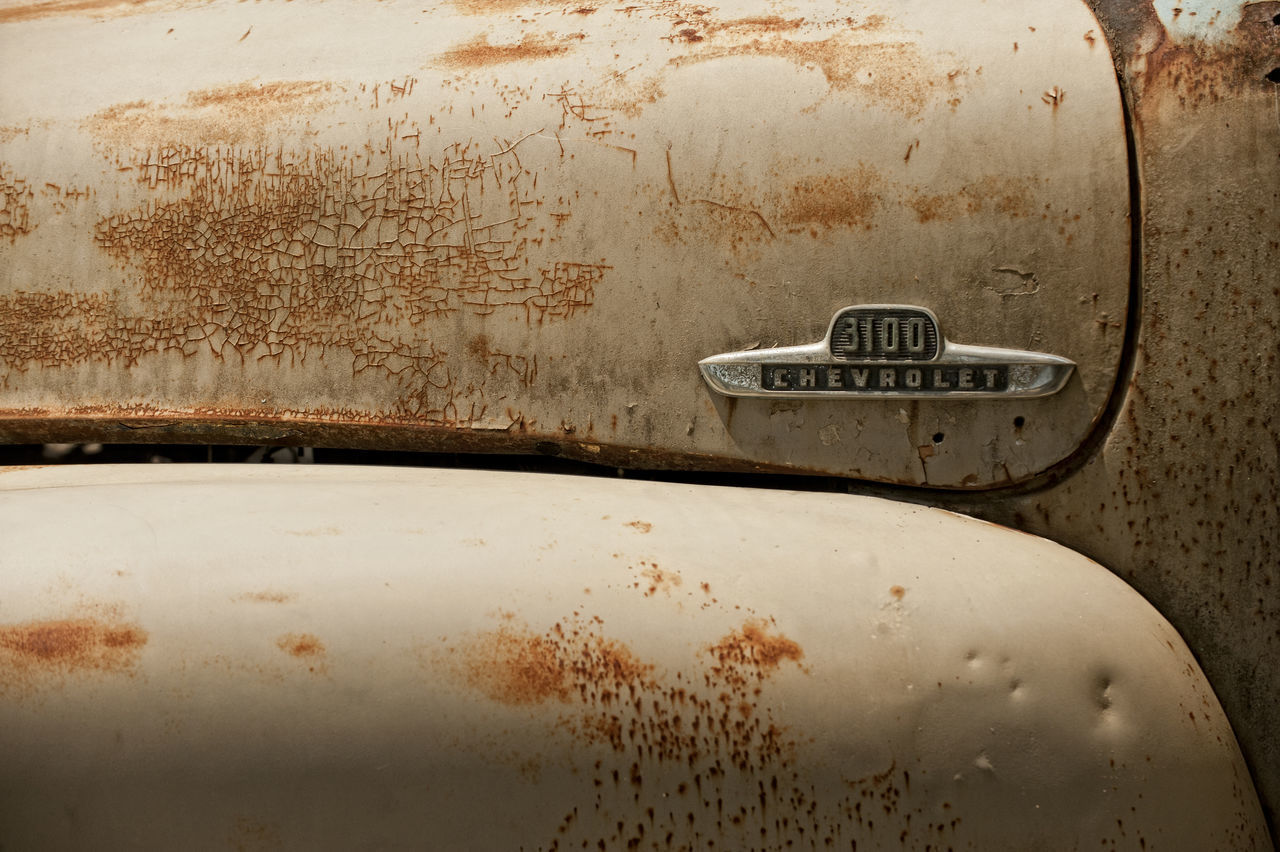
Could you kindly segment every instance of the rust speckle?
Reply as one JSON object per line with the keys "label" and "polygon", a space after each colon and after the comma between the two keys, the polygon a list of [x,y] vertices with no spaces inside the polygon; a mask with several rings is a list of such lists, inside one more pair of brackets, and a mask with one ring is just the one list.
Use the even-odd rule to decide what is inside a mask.
{"label": "rust speckle", "polygon": [[454,668],[469,687],[502,704],[516,706],[569,701],[574,694],[581,694],[585,684],[621,682],[638,683],[646,680],[653,668],[638,661],[626,646],[599,635],[590,626],[573,620],[556,624],[544,634],[539,635],[522,626],[511,623],[481,634],[461,647],[460,665]]}
{"label": "rust speckle", "polygon": [[678,572],[661,568],[656,564],[651,564],[643,568],[640,573],[648,583],[644,593],[644,597],[651,597],[659,591],[669,595],[673,589],[682,585],[683,579]]}
{"label": "rust speckle", "polygon": [[232,599],[237,602],[282,604],[294,601],[298,597],[294,594],[272,590],[263,590],[265,591],[247,592]]}
{"label": "rust speckle", "polygon": [[652,525],[651,523],[639,520],[634,520],[624,525],[632,528],[641,533],[649,533],[652,529]]}
{"label": "rust speckle", "polygon": [[323,658],[326,653],[326,648],[319,638],[310,633],[297,634],[289,633],[277,638],[276,645],[284,652],[296,658],[313,660]]}
{"label": "rust speckle", "polygon": [[[571,43],[567,40],[554,41],[547,37],[529,34],[524,36],[519,43],[501,44],[491,44],[485,35],[481,34],[474,39],[456,46],[441,56],[441,63],[448,67],[459,68],[478,68],[515,62],[527,62],[550,58],[568,53],[571,49]],[[574,40],[581,40],[582,35],[570,37]]]}
{"label": "rust speckle", "polygon": [[0,627],[0,691],[12,686],[25,687],[35,686],[37,678],[46,675],[77,675],[87,673],[132,674],[135,670],[141,650],[148,642],[148,633],[136,624],[85,617],[65,620],[34,621]]}
{"label": "rust speckle", "polygon": [[799,662],[804,656],[802,648],[794,641],[782,635],[770,635],[768,623],[762,620],[754,619],[748,621],[738,630],[731,633],[709,648],[708,652],[715,662],[712,673],[734,684],[742,684],[748,679],[763,680],[775,672],[784,661]]}
{"label": "rust speckle", "polygon": [[891,596],[898,600],[902,600],[906,593],[906,589],[899,585],[893,585],[889,591]]}
{"label": "rust speckle", "polygon": [[782,205],[783,217],[791,225],[818,224],[828,228],[841,227],[870,227],[881,197],[877,190],[881,183],[880,175],[872,168],[862,165],[855,169],[837,174],[819,175],[803,178],[794,185]]}
{"label": "rust speckle", "polygon": [[597,751],[593,769],[583,763],[595,791],[594,820],[581,820],[578,804],[566,811],[546,845],[552,848],[613,848],[608,837],[593,833],[594,827],[642,815],[631,839],[654,836],[662,847],[694,825],[715,825],[719,819],[741,831],[733,848],[747,848],[777,829],[775,820],[788,801],[817,827],[849,815],[857,800],[869,794],[859,787],[842,797],[827,797],[802,780],[796,766],[798,744],[768,700],[767,674],[785,662],[802,659],[801,648],[763,621],[751,621],[688,661],[688,667],[665,668],[639,658],[630,647],[606,635],[600,618],[576,613],[540,633],[512,623],[451,646],[447,644],[435,659],[472,689],[503,704],[538,708],[550,736],[568,737]]}
{"label": "rust speckle", "polygon": [[538,704],[550,700],[567,700],[569,687],[556,642],[549,636],[539,636],[522,628],[503,626],[497,630],[482,634],[465,648],[463,671],[467,684],[493,700],[506,705]]}
{"label": "rust speckle", "polygon": [[916,194],[905,202],[916,212],[917,222],[950,221],[963,216],[992,211],[1011,218],[1021,218],[1031,214],[1033,204],[1034,188],[1030,180],[997,176],[992,175],[964,186],[955,192],[933,195]]}

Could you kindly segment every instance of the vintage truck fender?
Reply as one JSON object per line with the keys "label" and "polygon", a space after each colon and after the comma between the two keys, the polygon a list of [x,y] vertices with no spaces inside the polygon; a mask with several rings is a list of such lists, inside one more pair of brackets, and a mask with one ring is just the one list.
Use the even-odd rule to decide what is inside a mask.
{"label": "vintage truck fender", "polygon": [[0,845],[6,848],[698,848],[1211,849],[1266,848],[1266,827],[1233,734],[1195,660],[1172,627],[1123,581],[1077,553],[1035,537],[942,511],[866,497],[509,473],[383,468],[104,466],[0,473]]}

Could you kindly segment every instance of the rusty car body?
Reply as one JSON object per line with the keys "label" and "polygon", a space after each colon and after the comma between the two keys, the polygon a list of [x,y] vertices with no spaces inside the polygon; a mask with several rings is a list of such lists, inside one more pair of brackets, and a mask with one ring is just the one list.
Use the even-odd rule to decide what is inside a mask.
{"label": "rusty car body", "polygon": [[[1125,0],[875,0],[603,3],[514,0],[291,4],[43,1],[0,4],[0,439],[11,462],[37,444],[304,447],[365,465],[68,465],[0,470],[0,848],[1082,848],[1269,849],[1280,796],[1280,543],[1276,493],[1280,475],[1280,3]],[[337,450],[402,451],[397,468]]]}

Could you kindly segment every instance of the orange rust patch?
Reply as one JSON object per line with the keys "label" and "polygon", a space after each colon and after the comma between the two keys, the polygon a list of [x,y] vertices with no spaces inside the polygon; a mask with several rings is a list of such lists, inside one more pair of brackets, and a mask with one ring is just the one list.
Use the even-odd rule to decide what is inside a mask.
{"label": "orange rust patch", "polygon": [[304,659],[321,658],[326,654],[326,648],[319,638],[312,634],[305,633],[301,634],[290,633],[277,637],[276,644],[281,650],[296,658]]}
{"label": "orange rust patch", "polygon": [[495,701],[508,705],[538,704],[550,700],[567,700],[568,685],[557,645],[550,637],[534,635],[525,629],[506,626],[483,634],[465,648],[464,671],[468,685]]}
{"label": "orange rust patch", "polygon": [[156,5],[145,0],[43,0],[43,2],[21,3],[0,10],[0,23],[12,23],[63,14],[91,14],[102,17],[135,13],[148,11],[142,7]]}
{"label": "orange rust patch", "polygon": [[467,685],[499,703],[514,706],[539,704],[549,701],[568,702],[574,693],[581,694],[586,683],[644,681],[653,668],[639,662],[625,645],[588,631],[581,623],[557,623],[546,634],[538,635],[524,627],[508,624],[480,635],[461,647],[461,665],[457,668]]}
{"label": "orange rust patch", "polygon": [[[759,672],[799,656],[799,646],[753,622],[721,642],[723,661],[711,666],[699,655],[692,670],[666,672],[638,658],[628,646],[603,634],[601,619],[573,615],[540,634],[506,626],[452,648],[445,661],[476,690],[505,704],[550,703],[554,716],[553,728],[596,750],[598,756],[590,782],[598,793],[595,810],[605,822],[640,812],[648,815],[644,835],[662,838],[696,823],[710,825],[723,814],[733,814],[733,825],[751,825],[751,838],[774,828],[773,802],[802,801],[809,810],[813,788],[803,785],[795,766],[796,741],[788,735],[765,699]],[[598,847],[603,840],[571,810],[555,833],[560,848]],[[822,805],[834,809],[853,805],[834,801]],[[680,801],[689,811],[671,809],[671,801]]]}
{"label": "orange rust patch", "polygon": [[956,192],[936,195],[916,195],[905,202],[915,211],[918,222],[949,221],[963,216],[986,212],[992,212],[1012,218],[1027,217],[1033,210],[1034,184],[1028,179],[1003,177],[991,175],[966,185]]}
{"label": "orange rust patch", "polygon": [[246,81],[232,85],[192,91],[187,96],[187,104],[193,108],[213,107],[237,109],[250,108],[256,111],[266,108],[275,109],[291,107],[299,100],[311,100],[332,90],[332,84],[320,81],[279,81],[260,83]]}
{"label": "orange rust patch", "polygon": [[580,34],[556,42],[545,36],[529,34],[523,37],[519,43],[491,45],[486,36],[482,34],[451,49],[441,56],[442,64],[448,67],[461,68],[476,68],[515,62],[527,62],[550,58],[568,53],[572,49],[570,40],[577,41],[584,37]]}
{"label": "orange rust patch", "polygon": [[142,99],[113,105],[97,112],[84,125],[96,138],[117,148],[171,147],[179,140],[186,144],[203,143],[226,143],[241,144],[265,138],[264,130],[315,106],[332,94],[333,84],[317,81],[246,82],[189,92],[181,104],[153,103]]}
{"label": "orange rust patch", "polygon": [[902,600],[906,592],[905,588],[899,585],[894,585],[889,590],[890,594],[897,600]]}
{"label": "orange rust patch", "polygon": [[786,18],[776,15],[767,16],[751,16],[710,24],[707,28],[708,32],[738,31],[758,35],[791,31],[801,28],[805,22],[805,18]]}
{"label": "orange rust patch", "polygon": [[648,533],[651,531],[653,524],[639,520],[636,520],[625,524],[625,526],[631,527],[642,533]]}
{"label": "orange rust patch", "polygon": [[[543,226],[536,189],[520,175],[514,151],[492,153],[480,145],[451,145],[426,161],[387,142],[386,148],[359,152],[314,148],[301,151],[256,148],[168,147],[140,153],[126,167],[162,201],[110,216],[97,223],[97,243],[137,285],[127,307],[115,293],[19,293],[0,297],[0,359],[16,376],[32,366],[67,367],[86,362],[133,364],[149,355],[267,358],[303,367],[308,358],[346,359],[354,383],[393,381],[400,394],[380,415],[456,425],[486,416],[486,386],[527,387],[536,377],[536,358],[490,348],[484,360],[449,359],[419,326],[460,311],[484,316],[512,311],[530,323],[568,319],[589,308],[608,267],[562,259],[534,262],[522,231]],[[500,175],[509,191],[497,194],[484,188]],[[283,400],[274,400],[277,413],[291,407]]]}
{"label": "orange rust patch", "polygon": [[783,217],[790,225],[819,224],[829,228],[838,227],[871,227],[875,212],[881,201],[881,196],[877,190],[882,184],[880,176],[874,169],[861,164],[857,169],[835,174],[810,176],[802,179],[795,184],[781,206]]}
{"label": "orange rust patch", "polygon": [[33,686],[36,678],[42,675],[68,675],[89,673],[132,674],[135,670],[141,650],[148,642],[148,633],[134,623],[108,622],[92,618],[79,619],[36,621],[0,627],[0,689],[13,686]]}
{"label": "orange rust patch", "polygon": [[747,620],[742,628],[731,633],[709,648],[707,652],[716,661],[711,670],[714,677],[736,686],[742,686],[750,680],[761,681],[772,675],[784,661],[799,662],[804,656],[802,648],[794,641],[781,635],[770,635],[768,622],[757,619]]}

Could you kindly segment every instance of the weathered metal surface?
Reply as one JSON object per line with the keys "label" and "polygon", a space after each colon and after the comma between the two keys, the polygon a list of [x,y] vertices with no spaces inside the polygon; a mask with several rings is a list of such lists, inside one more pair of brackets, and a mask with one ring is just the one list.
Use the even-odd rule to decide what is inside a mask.
{"label": "weathered metal surface", "polygon": [[1018,497],[950,505],[1048,536],[1091,555],[1129,581],[1172,621],[1196,652],[1225,707],[1252,768],[1275,829],[1280,807],[1280,537],[1277,486],[1280,481],[1280,350],[1280,85],[1280,3],[1159,3],[1098,0],[1094,5],[1114,44],[1133,113],[1142,178],[1143,298],[1136,364],[1114,427],[1093,457],[1071,479]]}
{"label": "weathered metal surface", "polygon": [[1040,848],[1263,849],[1267,840],[1260,812],[1230,729],[1191,654],[1163,618],[1107,570],[1056,544],[947,513],[867,498],[510,474],[383,469],[219,466],[97,467],[0,471],[0,841],[7,847],[235,848],[257,844],[296,848],[568,848]]}
{"label": "weathered metal surface", "polygon": [[[170,424],[277,424],[344,441],[354,430],[323,432],[327,423],[364,425],[376,446],[383,426],[428,448],[477,442],[509,450],[540,443],[636,448],[712,468],[775,467],[967,489],[1021,481],[1070,455],[1095,423],[1114,385],[1130,278],[1127,169],[1118,87],[1096,20],[1075,0],[1003,3],[997,16],[982,2],[739,3],[723,8],[664,1],[629,5],[457,2],[358,4],[176,4],[161,1],[131,5],[34,3],[0,9],[0,219],[0,439],[45,440],[38,424],[55,420],[80,438],[99,437],[116,421],[145,422],[177,438]],[[1080,368],[1055,398],[1017,402],[861,400],[856,409],[827,401],[725,402],[704,387],[695,364],[714,352],[814,341],[841,305],[900,301],[931,307],[957,340],[1061,354]]]}

